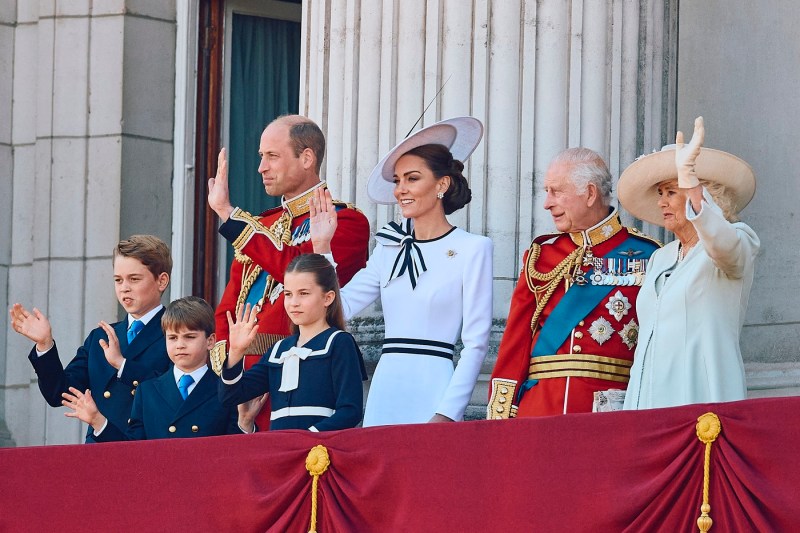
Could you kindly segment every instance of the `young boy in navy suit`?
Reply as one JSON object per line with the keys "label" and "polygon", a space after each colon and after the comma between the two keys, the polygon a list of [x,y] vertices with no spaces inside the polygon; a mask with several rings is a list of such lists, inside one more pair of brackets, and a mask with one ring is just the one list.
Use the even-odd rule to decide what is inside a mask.
{"label": "young boy in navy suit", "polygon": [[[56,407],[61,405],[62,395],[72,387],[82,391],[91,390],[96,398],[98,406],[112,422],[124,427],[130,415],[134,392],[141,382],[162,375],[169,366],[161,323],[162,308],[161,297],[169,284],[172,262],[169,247],[159,238],[148,235],[135,235],[119,242],[113,251],[113,264],[114,282],[117,299],[128,315],[125,320],[112,324],[101,321],[96,329],[91,331],[71,362],[64,368],[61,362],[49,320],[35,307],[31,313],[17,302],[10,310],[12,329],[36,343],[28,356],[37,374],[40,391],[49,405]],[[95,442],[90,427],[85,442]]]}
{"label": "young boy in navy suit", "polygon": [[82,392],[72,386],[63,396],[63,405],[71,409],[65,416],[77,418],[89,424],[97,441],[134,440],[195,437],[242,433],[241,427],[252,431],[254,419],[264,401],[264,396],[240,406],[236,407],[223,407],[218,397],[219,377],[208,367],[209,351],[215,344],[213,308],[203,299],[191,296],[174,301],[168,305],[161,321],[166,339],[167,352],[174,366],[160,377],[142,383],[137,389],[128,425],[120,426],[106,419],[93,400],[91,391]]}

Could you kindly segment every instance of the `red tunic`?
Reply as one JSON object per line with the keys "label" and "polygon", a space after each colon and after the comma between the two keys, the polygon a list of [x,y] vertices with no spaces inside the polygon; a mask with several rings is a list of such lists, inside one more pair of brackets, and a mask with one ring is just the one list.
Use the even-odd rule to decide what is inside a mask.
{"label": "red tunic", "polygon": [[[313,189],[300,196],[284,202],[282,206],[268,210],[257,217],[237,208],[220,228],[220,233],[233,245],[236,255],[230,270],[230,278],[215,313],[217,343],[211,353],[212,366],[217,373],[221,370],[227,347],[228,331],[227,312],[236,313],[237,306],[249,302],[258,304],[258,336],[250,348],[251,353],[245,356],[245,369],[252,367],[270,346],[290,333],[290,321],[285,311],[282,287],[284,272],[291,260],[304,253],[313,253],[308,224],[309,216],[307,202],[313,193]],[[331,243],[332,252],[338,264],[337,269],[340,284],[344,285],[365,265],[368,256],[369,224],[365,216],[352,206],[337,202],[338,226]],[[257,420],[258,427],[265,431],[269,426],[267,404]]]}
{"label": "red tunic", "polygon": [[[537,238],[523,258],[523,268],[512,298],[510,311],[492,377],[487,417],[539,416],[592,411],[593,392],[611,389],[625,389],[638,335],[638,322],[635,310],[635,302],[640,286],[629,284],[634,276],[616,278],[601,285],[612,285],[610,292],[588,311],[570,317],[574,326],[564,342],[555,351],[532,359],[531,354],[547,321],[569,289],[577,282],[574,277],[576,265],[587,274],[592,274],[592,268],[583,266],[582,258],[591,255],[599,259],[618,248],[630,237],[641,240],[645,245],[627,253],[639,260],[647,258],[655,247],[652,240],[622,226],[615,211],[599,224],[583,232],[565,233]],[[543,307],[537,321],[532,323],[538,300],[545,301],[548,286],[553,291]],[[551,281],[545,279],[557,272],[560,264],[569,274]],[[530,253],[539,254],[538,259]],[[573,260],[567,259],[572,254]]]}

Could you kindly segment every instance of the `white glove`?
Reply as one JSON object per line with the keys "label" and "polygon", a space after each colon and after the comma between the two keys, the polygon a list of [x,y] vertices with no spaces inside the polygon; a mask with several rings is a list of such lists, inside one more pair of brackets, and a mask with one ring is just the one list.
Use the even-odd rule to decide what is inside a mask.
{"label": "white glove", "polygon": [[695,119],[693,136],[688,145],[684,145],[684,137],[682,132],[678,131],[676,135],[676,143],[675,160],[677,172],[679,188],[691,189],[699,185],[699,181],[696,174],[695,169],[696,158],[700,153],[704,140],[705,132],[703,118],[702,116]]}

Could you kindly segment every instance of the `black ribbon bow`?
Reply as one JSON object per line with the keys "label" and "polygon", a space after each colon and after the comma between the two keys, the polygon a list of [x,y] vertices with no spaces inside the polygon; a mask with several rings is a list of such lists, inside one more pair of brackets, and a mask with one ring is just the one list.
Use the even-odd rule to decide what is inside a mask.
{"label": "black ribbon bow", "polygon": [[408,272],[412,290],[416,288],[418,277],[427,270],[421,251],[415,240],[411,220],[407,219],[404,227],[396,222],[391,222],[384,226],[376,235],[376,240],[385,246],[399,246],[400,249],[396,258],[387,284],[397,278]]}

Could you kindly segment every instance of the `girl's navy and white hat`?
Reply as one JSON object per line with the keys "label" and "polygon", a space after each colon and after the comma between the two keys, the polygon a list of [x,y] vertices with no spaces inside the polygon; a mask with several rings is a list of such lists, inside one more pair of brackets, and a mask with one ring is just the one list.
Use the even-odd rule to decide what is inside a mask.
{"label": "girl's navy and white hat", "polygon": [[408,136],[387,153],[373,170],[368,180],[368,195],[375,202],[381,204],[395,204],[396,200],[393,193],[394,189],[394,168],[398,159],[413,148],[429,144],[441,144],[448,148],[455,159],[465,162],[480,142],[483,134],[483,125],[477,118],[465,116],[444,120],[422,129]]}
{"label": "girl's navy and white hat", "polygon": [[[659,184],[665,181],[677,179],[677,170],[675,164],[675,144],[663,146],[661,151],[641,156],[625,169],[620,177],[617,187],[617,192],[620,203],[625,209],[637,218],[660,226],[664,225],[662,213],[658,205],[659,198],[657,190]],[[696,160],[696,172],[698,179],[711,181],[724,185],[732,196],[736,213],[740,212],[754,196],[756,183],[752,168],[742,159],[732,154],[719,150],[703,147]]]}

